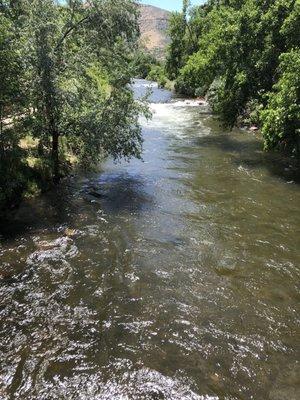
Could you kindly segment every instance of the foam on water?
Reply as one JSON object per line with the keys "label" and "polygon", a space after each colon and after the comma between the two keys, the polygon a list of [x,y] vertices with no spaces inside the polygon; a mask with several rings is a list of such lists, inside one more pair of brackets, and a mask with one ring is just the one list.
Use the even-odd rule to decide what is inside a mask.
{"label": "foam on water", "polygon": [[199,117],[200,114],[206,114],[208,111],[208,105],[205,103],[201,104],[196,100],[188,100],[180,99],[180,100],[164,103],[150,103],[150,109],[152,113],[152,119],[148,120],[141,120],[142,126],[147,129],[147,128],[159,130],[163,133],[174,136],[179,138],[182,137],[190,136],[192,130],[193,136],[207,136],[211,131],[203,126],[202,121]]}
{"label": "foam on water", "polygon": [[[232,400],[246,399],[299,400],[300,357],[297,339],[299,335],[299,258],[300,194],[298,180],[289,160],[261,153],[261,144],[255,136],[238,130],[227,131],[212,117],[207,114],[207,107],[199,100],[172,99],[172,93],[156,88],[150,101],[154,119],[143,123],[144,145],[143,159],[118,164],[107,160],[100,171],[63,181],[60,186],[38,198],[26,200],[0,228],[0,399],[45,400],[69,399],[84,400]],[[138,81],[137,99],[150,87],[146,81]]]}
{"label": "foam on water", "polygon": [[140,83],[135,83],[135,88],[158,88],[158,84],[154,82],[147,82],[149,83],[142,82],[138,82]]}

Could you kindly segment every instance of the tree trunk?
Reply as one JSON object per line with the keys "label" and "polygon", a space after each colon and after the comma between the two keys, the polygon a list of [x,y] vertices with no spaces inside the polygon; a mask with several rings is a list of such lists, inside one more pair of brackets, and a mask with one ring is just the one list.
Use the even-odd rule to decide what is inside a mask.
{"label": "tree trunk", "polygon": [[2,102],[0,102],[0,157],[3,157],[4,155],[4,140],[3,136],[4,130],[4,107]]}
{"label": "tree trunk", "polygon": [[53,179],[55,183],[58,183],[60,179],[60,175],[59,156],[59,134],[57,130],[55,128],[52,132],[52,161],[53,165],[52,169],[53,173]]}
{"label": "tree trunk", "polygon": [[4,115],[3,110],[3,106],[1,101],[0,104],[0,141],[2,140],[3,126],[3,117],[4,119],[3,113]]}

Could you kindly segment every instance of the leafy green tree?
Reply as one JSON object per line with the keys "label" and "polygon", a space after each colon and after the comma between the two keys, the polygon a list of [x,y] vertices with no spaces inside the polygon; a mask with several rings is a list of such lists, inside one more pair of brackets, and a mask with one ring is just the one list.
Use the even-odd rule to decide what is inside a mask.
{"label": "leafy green tree", "polygon": [[262,126],[262,133],[265,140],[265,146],[267,149],[274,148],[283,148],[299,154],[300,152],[300,64],[300,49],[294,50],[280,55],[279,80],[274,86],[273,90],[268,96],[268,104],[265,110],[261,112]]}
{"label": "leafy green tree", "polygon": [[152,66],[158,65],[158,62],[153,55],[144,50],[140,49],[137,53],[134,53],[133,61],[132,62],[132,66],[134,73],[135,76],[139,78],[145,79],[147,77],[151,70]]}
{"label": "leafy green tree", "polygon": [[2,140],[4,133],[4,120],[13,115],[17,110],[17,106],[20,105],[21,99],[21,83],[20,78],[21,70],[20,65],[21,61],[19,56],[14,33],[12,29],[12,25],[10,21],[4,14],[0,14],[0,57],[1,61],[0,66],[0,133]]}
{"label": "leafy green tree", "polygon": [[169,35],[171,39],[171,43],[170,43],[166,61],[166,71],[169,78],[173,80],[177,78],[179,71],[183,66],[184,64],[185,48],[185,44],[184,40],[186,28],[186,21],[184,13],[175,12],[172,15],[169,22]]}
{"label": "leafy green tree", "polygon": [[16,127],[20,118],[24,103],[22,61],[20,55],[20,50],[17,38],[17,33],[13,28],[13,23],[7,14],[2,1],[0,4],[0,68],[0,205],[7,204],[10,199],[22,192],[26,184],[23,174],[25,165],[24,162],[24,155],[19,146],[20,139],[24,136],[24,132]]}
{"label": "leafy green tree", "polygon": [[183,5],[182,12],[177,12],[172,14],[169,25],[169,35],[171,39],[171,42],[169,46],[165,68],[168,77],[173,80],[179,76],[180,70],[185,64],[189,56],[196,52],[199,48],[199,40],[204,28],[204,17],[207,12],[207,6],[197,6],[191,7],[191,2],[187,0],[183,0]]}
{"label": "leafy green tree", "polygon": [[165,72],[163,67],[159,65],[155,65],[157,66],[153,66],[148,75],[147,78],[149,80],[157,82],[159,87],[161,88],[165,87],[166,83],[167,83],[167,79],[165,75]]}
{"label": "leafy green tree", "polygon": [[[142,146],[141,128],[138,122],[140,113],[147,113],[147,108],[140,102],[135,101],[130,85],[133,76],[132,55],[136,50],[139,35],[137,6],[134,0],[95,0],[87,2],[80,0],[70,0],[63,2],[52,0],[0,0],[0,127],[1,187],[4,201],[22,192],[28,185],[28,179],[45,178],[58,181],[69,164],[69,160],[74,158],[86,166],[94,165],[105,156],[111,155],[114,159],[136,157],[140,157]],[[24,140],[25,135],[35,145],[30,149]],[[17,188],[7,184],[15,181]]]}
{"label": "leafy green tree", "polygon": [[[89,3],[88,8],[82,1],[68,1],[66,5],[59,7],[53,0],[33,0],[28,7],[28,21],[25,29],[26,45],[29,50],[27,56],[31,70],[32,84],[31,97],[32,109],[28,119],[31,123],[33,135],[41,142],[42,155],[51,154],[50,163],[52,167],[54,181],[59,179],[64,155],[62,142],[74,150],[83,159],[87,152],[87,143],[95,148],[94,152],[89,151],[89,156],[94,155],[94,163],[103,155],[111,154],[116,158],[120,155],[128,157],[137,155],[141,147],[140,129],[136,126],[132,126],[132,138],[128,134],[126,123],[138,122],[134,115],[139,113],[140,107],[129,94],[130,91],[127,86],[131,78],[131,71],[129,67],[130,54],[138,36],[138,30],[136,6],[133,1],[110,0],[94,1]],[[124,101],[124,108],[131,111],[131,118],[120,111],[120,98]],[[110,118],[104,123],[107,107],[111,110],[111,114],[119,117],[114,121]],[[112,132],[112,126],[115,132],[113,141],[108,132]],[[98,124],[101,129],[95,129],[95,120]],[[90,143],[93,136],[95,143]],[[125,121],[119,120],[121,115]],[[120,96],[116,100],[116,93]],[[114,106],[118,112],[114,112]]]}
{"label": "leafy green tree", "polygon": [[[176,79],[176,91],[192,96],[199,95],[207,95],[213,110],[218,113],[226,125],[232,126],[241,120],[253,122],[259,124],[260,109],[273,108],[269,103],[273,89],[278,92],[276,84],[281,77],[282,65],[281,55],[299,50],[300,32],[300,0],[211,0],[196,13],[191,13],[186,23],[184,38],[171,35],[171,42],[168,58],[176,68],[173,75]],[[274,142],[278,143],[279,137],[275,132],[275,121],[273,131],[270,124],[265,123],[264,136],[267,141],[266,148],[271,148],[266,129],[274,136]],[[176,57],[173,45],[180,53],[180,57]],[[285,85],[292,85],[293,81],[285,79]],[[195,36],[198,42],[194,47],[187,45],[195,42]],[[181,40],[184,45],[176,45]],[[287,101],[286,108],[289,109],[290,105]],[[286,126],[286,130],[290,130],[290,126]],[[294,102],[299,101],[294,96]]]}

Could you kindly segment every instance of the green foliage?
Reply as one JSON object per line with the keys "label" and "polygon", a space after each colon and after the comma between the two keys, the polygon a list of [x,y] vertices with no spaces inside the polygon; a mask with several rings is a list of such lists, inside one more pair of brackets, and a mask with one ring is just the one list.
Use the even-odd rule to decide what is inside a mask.
{"label": "green foliage", "polygon": [[181,13],[177,12],[173,13],[169,22],[169,34],[171,41],[168,50],[165,69],[169,79],[173,80],[178,78],[181,68],[187,63],[188,57],[199,49],[198,42],[204,28],[204,18],[206,12],[204,7],[190,7],[190,1],[183,1],[183,10]]}
{"label": "green foliage", "polygon": [[[94,164],[101,158],[111,155],[114,159],[136,157],[140,157],[142,144],[141,131],[138,121],[139,113],[147,112],[144,105],[135,101],[128,85],[133,77],[132,56],[136,49],[139,32],[138,25],[138,10],[134,0],[95,0],[87,6],[84,0],[60,2],[53,0],[21,0],[8,2],[0,0],[0,120],[1,124],[0,147],[2,188],[13,180],[18,188],[4,190],[6,199],[26,187],[35,188],[33,183],[28,184],[28,170],[56,181],[63,175],[71,159],[76,159],[86,166]],[[25,150],[20,147],[20,140],[28,135],[37,143],[34,150]]]}
{"label": "green foliage", "polygon": [[152,67],[158,65],[158,63],[154,56],[147,52],[142,50],[139,50],[134,56],[132,64],[135,76],[138,78],[145,79],[148,75],[150,72]]}
{"label": "green foliage", "polygon": [[226,7],[221,7],[212,10],[205,18],[206,24],[205,33],[200,37],[199,44],[200,50],[191,55],[180,72],[180,78],[178,81],[178,88],[182,87],[188,94],[195,94],[196,89],[203,95],[208,89],[215,78],[222,75],[226,69],[225,60],[230,58],[232,53],[238,50],[233,48],[237,45],[237,34],[236,17],[231,9]]}
{"label": "green foliage", "polygon": [[167,83],[167,78],[165,75],[165,71],[163,67],[161,66],[153,66],[147,77],[148,80],[157,82],[159,87],[164,88]]}
{"label": "green foliage", "polygon": [[[294,93],[294,87],[298,82],[284,71],[284,63],[282,55],[286,53],[296,54],[300,44],[300,0],[295,0],[211,0],[206,5],[197,7],[189,11],[189,18],[185,18],[186,12],[186,4],[182,13],[174,16],[171,26],[171,43],[168,55],[167,71],[176,77],[176,91],[191,96],[207,95],[213,110],[218,113],[226,125],[232,126],[242,120],[248,123],[259,123],[261,114],[264,122],[263,132],[266,148],[281,146],[282,137],[297,138],[296,125],[289,122],[283,111],[280,116],[281,129],[277,126],[279,122],[272,121],[271,110],[278,109],[275,103],[279,104],[278,93],[282,94],[281,106],[287,111],[298,107],[299,98],[294,94],[293,99],[282,96],[284,91]],[[295,56],[290,55],[290,62],[295,62]],[[266,113],[260,112],[266,109]]]}
{"label": "green foliage", "polygon": [[[22,88],[22,75],[21,62],[16,32],[13,28],[13,21],[7,17],[2,3],[0,3],[0,77],[0,205],[7,205],[10,199],[23,191],[26,186],[26,180],[25,176],[26,164],[22,150],[17,146],[22,137],[22,133],[17,127],[20,110],[23,103]],[[15,129],[12,129],[14,125]]]}
{"label": "green foliage", "polygon": [[0,93],[0,134],[2,135],[6,119],[17,113],[23,103],[22,84],[22,61],[20,55],[16,32],[14,31],[12,22],[2,13],[0,13]]}
{"label": "green foliage", "polygon": [[300,152],[300,64],[300,50],[298,49],[280,55],[279,80],[274,86],[273,91],[268,96],[268,104],[265,110],[261,111],[262,131],[265,141],[266,149],[279,147],[287,149],[293,152]]}
{"label": "green foliage", "polygon": [[12,149],[7,149],[4,151],[0,150],[0,206],[6,206],[11,203],[12,199],[19,197],[26,187],[26,176],[25,178],[26,165],[22,157],[22,152],[17,147]]}
{"label": "green foliage", "polygon": [[176,13],[178,12],[172,14],[169,23],[169,35],[171,39],[171,44],[170,44],[166,62],[166,71],[170,79],[175,79],[178,75],[180,69],[184,64],[185,45],[184,40],[186,25],[186,21],[184,13]]}

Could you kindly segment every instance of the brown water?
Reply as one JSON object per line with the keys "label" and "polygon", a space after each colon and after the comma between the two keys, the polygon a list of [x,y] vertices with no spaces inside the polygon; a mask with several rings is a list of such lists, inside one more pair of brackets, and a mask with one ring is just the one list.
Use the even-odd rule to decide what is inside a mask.
{"label": "brown water", "polygon": [[[295,400],[300,398],[299,331],[299,298],[300,198],[299,175],[290,160],[262,153],[260,142],[251,134],[238,131],[230,133],[221,128],[205,108],[173,99],[168,92],[155,89],[152,97],[153,121],[143,122],[145,142],[144,162],[136,161],[119,165],[107,162],[101,172],[64,182],[56,191],[24,204],[15,214],[13,220],[1,224],[0,337],[0,400],[17,399],[61,399],[216,400],[220,399]],[[137,94],[144,91],[146,82],[138,81],[135,87]]]}

